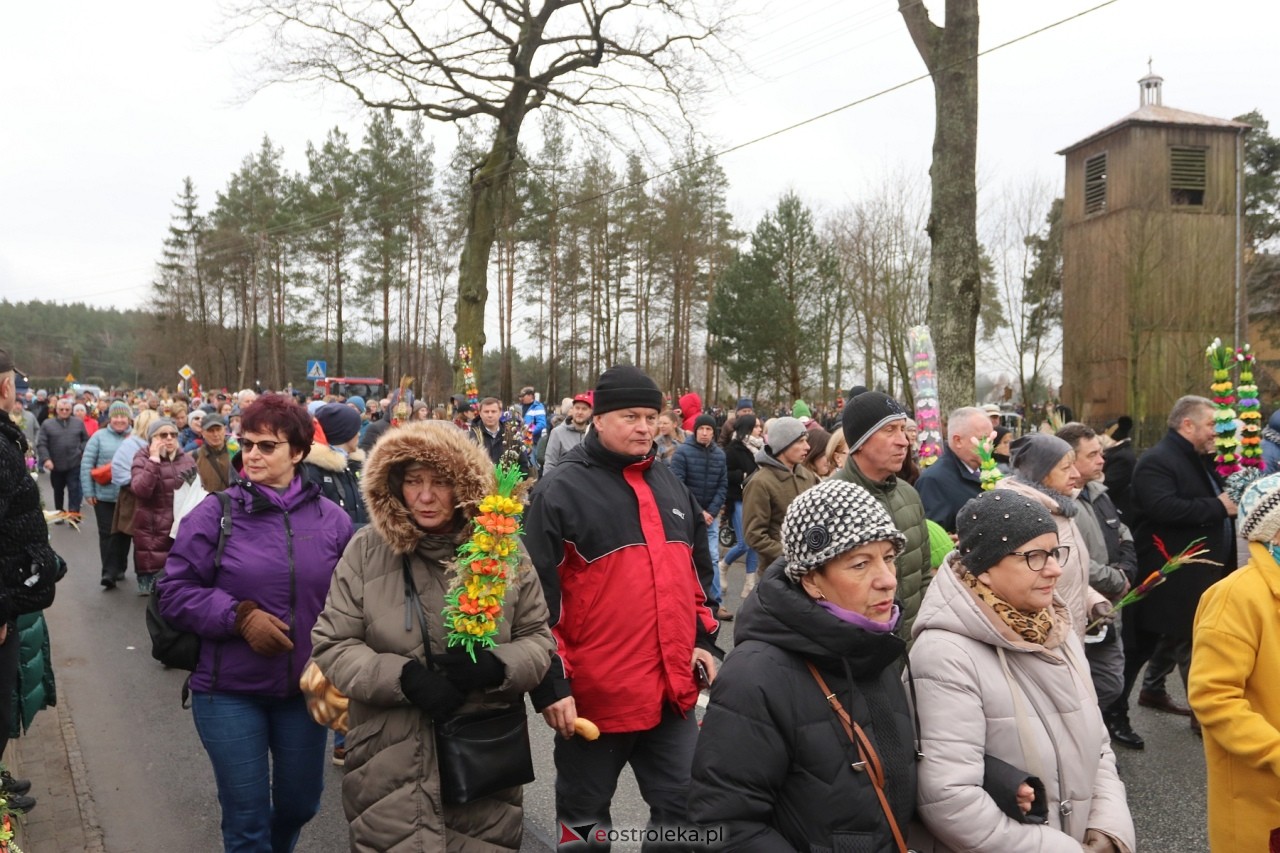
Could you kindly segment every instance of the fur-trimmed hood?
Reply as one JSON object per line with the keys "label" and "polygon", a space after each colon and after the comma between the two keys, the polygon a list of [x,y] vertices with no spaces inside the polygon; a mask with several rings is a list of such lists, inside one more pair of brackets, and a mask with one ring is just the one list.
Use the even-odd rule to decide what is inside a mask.
{"label": "fur-trimmed hood", "polygon": [[304,460],[324,470],[334,472],[341,472],[347,469],[349,460],[362,464],[365,459],[365,453],[358,449],[346,456],[335,450],[331,446],[317,441],[313,441],[311,448]]}
{"label": "fur-trimmed hood", "polygon": [[453,480],[456,502],[468,517],[474,515],[479,502],[496,488],[494,468],[486,453],[469,440],[466,433],[446,422],[414,422],[388,431],[373,448],[363,466],[361,487],[372,526],[397,554],[407,554],[414,550],[424,532],[413,520],[399,493],[393,494],[389,482],[392,471],[411,462],[419,462],[435,469]]}

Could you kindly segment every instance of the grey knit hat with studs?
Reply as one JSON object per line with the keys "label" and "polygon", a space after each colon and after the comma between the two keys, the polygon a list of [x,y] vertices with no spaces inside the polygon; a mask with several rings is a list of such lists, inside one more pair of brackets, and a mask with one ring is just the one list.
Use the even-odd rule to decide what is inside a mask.
{"label": "grey knit hat with studs", "polygon": [[957,514],[958,550],[962,564],[973,575],[981,574],[1012,552],[1022,549],[1030,540],[1047,533],[1057,534],[1057,527],[1047,508],[1023,496],[1007,490],[999,489],[983,493],[967,502]]}
{"label": "grey knit hat with studs", "polygon": [[789,505],[782,525],[781,536],[787,561],[785,572],[793,582],[798,582],[806,574],[820,567],[830,560],[865,543],[889,541],[895,545],[895,554],[901,554],[907,539],[895,526],[887,511],[862,487],[845,481],[827,480],[801,493]]}

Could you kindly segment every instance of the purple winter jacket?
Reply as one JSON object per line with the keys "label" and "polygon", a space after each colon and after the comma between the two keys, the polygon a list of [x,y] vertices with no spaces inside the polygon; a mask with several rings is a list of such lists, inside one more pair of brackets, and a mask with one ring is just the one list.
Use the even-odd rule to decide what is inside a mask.
{"label": "purple winter jacket", "polygon": [[[231,499],[232,526],[216,581],[213,567],[222,509],[216,495],[209,495],[184,519],[165,565],[165,574],[159,580],[161,614],[175,628],[196,633],[202,638],[199,662],[190,682],[193,692],[221,692],[286,697],[300,693],[299,678],[312,653],[311,631],[325,602],[333,572],[354,530],[345,510],[322,496],[319,487],[296,476],[284,494],[243,481],[233,483],[225,492]],[[288,624],[293,651],[267,658],[253,651],[235,629],[236,606],[247,599]]]}

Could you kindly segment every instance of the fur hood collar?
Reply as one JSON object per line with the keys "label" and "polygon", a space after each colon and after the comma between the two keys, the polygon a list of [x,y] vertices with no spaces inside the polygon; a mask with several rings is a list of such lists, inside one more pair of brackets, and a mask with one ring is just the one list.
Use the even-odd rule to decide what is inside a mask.
{"label": "fur hood collar", "polygon": [[335,450],[329,445],[318,442],[313,442],[305,461],[313,464],[317,467],[327,471],[340,472],[347,470],[349,460],[362,464],[365,458],[363,451],[357,449],[347,456]]}
{"label": "fur hood collar", "polygon": [[470,441],[466,433],[446,422],[414,422],[389,430],[374,446],[363,466],[361,480],[361,488],[372,526],[396,554],[412,553],[425,533],[413,520],[398,491],[393,494],[390,482],[392,473],[416,461],[433,468],[452,479],[457,503],[467,517],[473,516],[480,501],[496,488],[494,468],[486,453]]}

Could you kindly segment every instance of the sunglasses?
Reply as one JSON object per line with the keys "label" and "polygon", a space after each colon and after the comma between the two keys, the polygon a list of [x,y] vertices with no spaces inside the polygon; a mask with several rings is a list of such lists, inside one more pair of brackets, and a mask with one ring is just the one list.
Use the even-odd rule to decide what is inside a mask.
{"label": "sunglasses", "polygon": [[239,442],[242,452],[246,454],[252,451],[256,447],[262,455],[270,455],[275,451],[277,447],[288,442],[268,440],[255,441],[243,438],[241,438]]}
{"label": "sunglasses", "polygon": [[1061,545],[1050,549],[1039,549],[1022,552],[1016,551],[1009,552],[1011,555],[1022,556],[1025,560],[1029,569],[1034,572],[1041,572],[1047,564],[1048,558],[1051,554],[1059,564],[1065,563],[1069,556],[1072,547],[1065,545]]}
{"label": "sunglasses", "polygon": [[177,433],[170,431],[165,431],[163,432],[157,432],[154,437],[161,438],[177,438]]}

